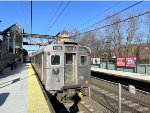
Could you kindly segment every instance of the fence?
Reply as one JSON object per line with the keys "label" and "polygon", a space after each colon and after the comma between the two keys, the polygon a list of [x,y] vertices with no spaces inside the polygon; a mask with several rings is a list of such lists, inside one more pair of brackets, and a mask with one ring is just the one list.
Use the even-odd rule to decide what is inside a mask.
{"label": "fence", "polygon": [[106,66],[108,70],[114,70],[121,71],[130,72],[137,73],[146,74],[150,74],[150,64],[137,64],[137,67],[136,68],[122,67],[118,67],[113,63],[107,62],[109,63],[103,62],[100,63],[102,64],[92,64],[93,67],[102,68],[102,69],[106,69]]}

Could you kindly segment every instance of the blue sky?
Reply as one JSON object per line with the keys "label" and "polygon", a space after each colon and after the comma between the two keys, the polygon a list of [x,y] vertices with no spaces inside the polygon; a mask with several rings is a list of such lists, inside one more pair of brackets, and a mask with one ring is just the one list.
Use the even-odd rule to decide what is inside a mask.
{"label": "blue sky", "polygon": [[[103,19],[108,15],[121,10],[137,2],[138,1],[133,1],[127,2],[129,1],[123,1],[108,11],[104,13],[102,12],[105,10],[115,4],[119,2],[120,1],[94,1],[96,2],[90,1],[71,1],[67,8],[66,9],[51,29],[47,32],[48,28],[48,24],[51,20],[58,7],[61,3],[63,1],[33,1],[33,7],[32,5],[33,11],[33,26],[32,33],[43,34],[47,33],[49,35],[55,35],[61,30],[64,28],[68,29],[77,28],[80,30],[89,26]],[[10,26],[15,23],[19,23],[24,29],[25,33],[30,33],[31,30],[30,25],[31,24],[30,1],[0,1],[0,20],[3,20],[0,24],[0,31],[2,31]],[[148,9],[150,9],[150,2],[146,1],[122,13],[122,16],[125,17],[128,13],[135,12],[135,13],[139,12],[143,12]],[[95,19],[93,20],[81,27],[81,25],[91,18],[96,15],[100,15]],[[64,1],[60,10],[55,17],[59,16],[58,15],[68,2],[69,1]],[[24,46],[24,48],[29,49],[32,47],[26,46]],[[37,46],[33,48],[36,49],[40,49]]]}

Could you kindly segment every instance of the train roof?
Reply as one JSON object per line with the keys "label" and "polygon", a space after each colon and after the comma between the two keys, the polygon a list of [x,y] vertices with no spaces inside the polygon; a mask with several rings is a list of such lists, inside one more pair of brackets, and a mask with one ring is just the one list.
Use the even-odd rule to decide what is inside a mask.
{"label": "train roof", "polygon": [[[79,44],[77,42],[73,41],[68,41],[60,42],[56,41],[54,42],[49,45],[48,45],[44,48],[43,48],[35,53],[34,52],[33,56],[37,54],[41,53],[45,51],[47,51],[47,49],[51,46],[60,45],[64,46],[62,45],[77,45]],[[90,48],[87,47],[89,50],[90,52]],[[78,45],[80,46],[81,46],[83,45]],[[84,47],[86,47],[85,45]]]}
{"label": "train roof", "polygon": [[64,42],[56,42],[58,41],[54,42],[49,45],[48,45],[40,50],[34,53],[33,56],[42,52],[43,52],[49,47],[53,45],[57,45],[55,44],[61,45],[70,44],[74,45],[78,45],[78,43],[74,41],[75,42],[70,41]]}

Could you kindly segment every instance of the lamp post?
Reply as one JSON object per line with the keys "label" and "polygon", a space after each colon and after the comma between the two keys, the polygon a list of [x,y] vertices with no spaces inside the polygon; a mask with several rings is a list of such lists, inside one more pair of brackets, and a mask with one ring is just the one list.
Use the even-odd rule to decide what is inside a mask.
{"label": "lamp post", "polygon": [[14,29],[13,36],[13,54],[15,54],[15,45],[16,35],[16,31]]}
{"label": "lamp post", "polygon": [[7,32],[8,46],[8,53],[9,51],[9,43],[10,35],[10,31]]}
{"label": "lamp post", "polygon": [[108,55],[109,51],[108,53],[109,49],[107,49],[111,47],[109,47],[110,45],[110,41],[106,41],[106,69],[108,69]]}

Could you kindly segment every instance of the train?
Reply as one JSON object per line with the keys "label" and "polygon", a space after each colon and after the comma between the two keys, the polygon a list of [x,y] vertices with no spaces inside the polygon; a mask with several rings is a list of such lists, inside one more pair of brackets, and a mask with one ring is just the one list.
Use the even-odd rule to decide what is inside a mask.
{"label": "train", "polygon": [[74,41],[54,41],[56,42],[51,43],[41,50],[35,53],[31,56],[31,63],[39,78],[46,90],[52,94],[53,95],[57,94],[57,97],[58,101],[62,102],[68,98],[70,98],[76,94],[77,92],[81,92],[83,95],[87,95],[89,91],[90,84],[91,70],[91,61],[90,63],[91,57],[91,52],[90,48],[81,45]]}

